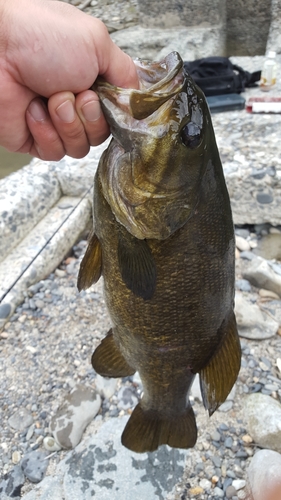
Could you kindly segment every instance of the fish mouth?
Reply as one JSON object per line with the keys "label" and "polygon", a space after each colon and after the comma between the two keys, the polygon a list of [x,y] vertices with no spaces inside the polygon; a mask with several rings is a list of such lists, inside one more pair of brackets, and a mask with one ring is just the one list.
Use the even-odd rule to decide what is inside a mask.
{"label": "fish mouth", "polygon": [[139,89],[126,89],[111,85],[99,77],[91,88],[98,94],[102,102],[108,107],[109,101],[114,105],[130,115],[137,120],[145,119],[156,111],[166,102],[177,95],[183,89],[184,83],[184,77],[183,62],[180,56],[177,52],[172,52],[163,61],[153,63],[141,60],[134,60],[139,80]]}

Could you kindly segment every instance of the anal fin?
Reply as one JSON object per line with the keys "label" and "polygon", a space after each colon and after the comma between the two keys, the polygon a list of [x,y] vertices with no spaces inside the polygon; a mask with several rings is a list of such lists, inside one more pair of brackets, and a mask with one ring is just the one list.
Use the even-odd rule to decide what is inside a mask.
{"label": "anal fin", "polygon": [[241,348],[234,314],[232,314],[230,320],[222,324],[221,329],[225,331],[221,333],[224,335],[222,343],[217,351],[211,359],[207,366],[200,371],[200,383],[203,402],[210,415],[212,415],[220,405],[224,402],[231,390],[237,378],[240,369],[241,357]]}
{"label": "anal fin", "polygon": [[118,238],[118,257],[120,272],[123,280],[127,287],[136,295],[143,298],[145,301],[151,299],[154,293],[156,285],[156,266],[150,249],[147,241],[138,239],[131,235],[126,231],[120,228]]}
{"label": "anal fin", "polygon": [[81,262],[78,276],[77,285],[79,291],[86,289],[98,281],[101,275],[102,269],[102,252],[100,243],[95,233],[91,235],[91,237],[87,249],[83,258]]}
{"label": "anal fin", "polygon": [[197,429],[194,412],[190,405],[183,414],[173,418],[165,418],[156,411],[150,410],[143,410],[140,402],[135,408],[123,432],[121,440],[123,445],[132,451],[140,453],[147,452],[151,452],[155,450],[161,445],[166,444],[172,447],[189,449],[195,445],[197,438]]}
{"label": "anal fin", "polygon": [[105,377],[124,377],[132,375],[135,373],[135,369],[132,368],[127,362],[120,351],[114,340],[112,330],[110,330],[107,335],[102,341],[100,345],[97,347],[92,356],[92,365],[96,372],[101,375]]}

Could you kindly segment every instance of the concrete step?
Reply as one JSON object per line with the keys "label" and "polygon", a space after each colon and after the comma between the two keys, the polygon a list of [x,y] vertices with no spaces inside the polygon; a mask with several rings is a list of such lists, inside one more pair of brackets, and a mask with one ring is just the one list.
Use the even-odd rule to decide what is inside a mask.
{"label": "concrete step", "polygon": [[[91,203],[91,192],[83,199],[75,197],[62,197],[49,211],[45,216],[27,235],[16,248],[13,249],[0,264],[0,328],[24,298],[24,293],[28,287],[44,278],[56,268],[79,237],[85,230],[89,222],[92,210]],[[1,300],[4,294],[5,297],[1,303]]]}

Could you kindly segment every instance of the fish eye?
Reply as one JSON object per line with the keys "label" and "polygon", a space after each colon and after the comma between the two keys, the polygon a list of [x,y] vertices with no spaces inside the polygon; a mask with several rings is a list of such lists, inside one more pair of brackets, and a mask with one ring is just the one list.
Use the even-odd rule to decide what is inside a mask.
{"label": "fish eye", "polygon": [[199,126],[195,123],[191,121],[191,122],[184,126],[181,132],[181,137],[184,144],[192,149],[196,148],[200,143],[201,141],[201,130]]}

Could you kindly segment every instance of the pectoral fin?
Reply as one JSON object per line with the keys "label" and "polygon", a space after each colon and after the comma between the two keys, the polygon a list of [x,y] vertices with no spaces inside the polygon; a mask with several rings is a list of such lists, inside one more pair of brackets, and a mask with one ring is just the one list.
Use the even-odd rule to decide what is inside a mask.
{"label": "pectoral fin", "polygon": [[127,231],[123,230],[119,232],[118,245],[118,256],[119,266],[122,278],[127,287],[136,295],[143,298],[145,301],[151,299],[154,293],[156,284],[156,266],[150,249],[147,241],[138,239],[131,235]]}
{"label": "pectoral fin", "polygon": [[204,405],[211,416],[219,406],[224,402],[231,390],[237,378],[240,369],[241,355],[241,350],[234,313],[228,322],[224,322],[221,327],[223,338],[222,344],[210,361],[207,366],[200,371],[200,381],[201,391]]}
{"label": "pectoral fin", "polygon": [[137,404],[123,432],[121,440],[123,445],[133,451],[140,453],[156,450],[161,444],[167,444],[172,447],[179,448],[190,448],[195,445],[197,438],[197,428],[194,413],[192,407],[188,407],[184,413],[173,419],[163,418],[157,411],[146,411],[142,409],[141,404]]}
{"label": "pectoral fin", "polygon": [[102,341],[100,345],[97,347],[92,356],[92,365],[96,372],[105,377],[124,377],[132,375],[136,372],[127,362],[120,351],[114,340],[112,330],[110,330],[107,335]]}
{"label": "pectoral fin", "polygon": [[100,243],[96,235],[93,233],[89,242],[87,249],[83,258],[81,262],[78,276],[77,285],[79,291],[86,289],[98,281],[101,275],[102,269],[102,252]]}

